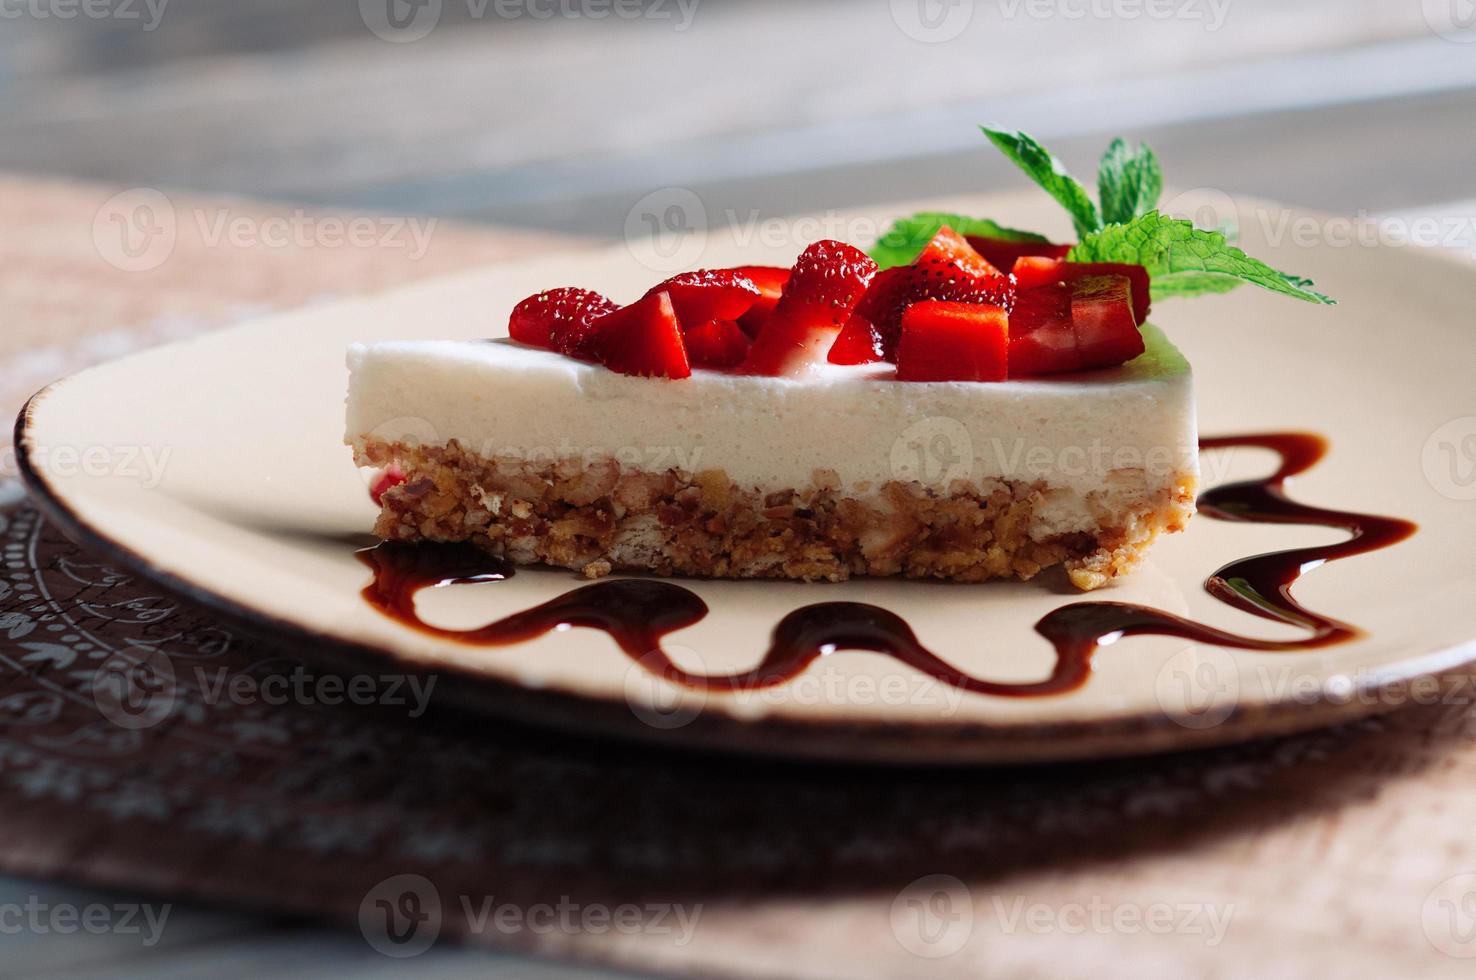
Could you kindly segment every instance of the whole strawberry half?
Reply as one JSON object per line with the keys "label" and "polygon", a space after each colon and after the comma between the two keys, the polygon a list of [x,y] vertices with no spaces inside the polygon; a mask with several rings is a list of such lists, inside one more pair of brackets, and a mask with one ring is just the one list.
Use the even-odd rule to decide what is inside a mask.
{"label": "whole strawberry half", "polygon": [[1015,285],[1006,276],[973,276],[960,269],[953,261],[923,260],[914,265],[891,268],[878,275],[855,312],[873,325],[887,360],[895,362],[897,344],[901,333],[903,313],[913,304],[930,300],[946,302],[998,306],[1007,312],[1013,307]]}
{"label": "whole strawberry half", "polygon": [[512,311],[509,321],[509,334],[513,339],[530,345],[554,350],[573,357],[589,360],[597,359],[591,329],[593,320],[619,309],[618,305],[602,295],[593,291],[574,287],[564,287],[541,292],[522,301]]}
{"label": "whole strawberry half", "polygon": [[797,259],[777,305],[755,340],[744,368],[749,374],[782,375],[801,370],[811,364],[823,361],[830,347],[864,295],[877,270],[876,264],[858,248],[837,241],[825,240],[809,246]]}

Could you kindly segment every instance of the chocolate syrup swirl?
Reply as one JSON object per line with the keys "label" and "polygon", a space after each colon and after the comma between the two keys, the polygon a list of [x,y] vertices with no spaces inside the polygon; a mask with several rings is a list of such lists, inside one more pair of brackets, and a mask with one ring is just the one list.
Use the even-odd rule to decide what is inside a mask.
{"label": "chocolate syrup swirl", "polygon": [[507,579],[514,568],[467,545],[404,545],[387,543],[359,554],[375,576],[362,595],[384,614],[426,633],[478,646],[513,645],[561,628],[578,627],[604,630],[630,658],[673,682],[718,691],[772,687],[801,674],[818,658],[843,650],[882,653],[944,683],[974,693],[1007,697],[1043,696],[1077,689],[1088,679],[1094,654],[1104,645],[1130,635],[1164,635],[1228,647],[1261,651],[1298,651],[1335,645],[1362,635],[1357,628],[1308,609],[1291,596],[1291,588],[1302,574],[1323,564],[1389,547],[1410,537],[1417,528],[1409,521],[1326,509],[1294,502],[1286,495],[1287,480],[1312,468],[1327,452],[1326,440],[1308,433],[1278,433],[1202,440],[1202,451],[1249,447],[1267,448],[1281,456],[1277,470],[1267,478],[1215,487],[1199,497],[1201,516],[1232,522],[1324,526],[1349,532],[1349,539],[1335,544],[1256,555],[1226,564],[1203,584],[1208,593],[1229,606],[1258,617],[1307,630],[1306,638],[1272,641],[1238,635],[1145,606],[1099,601],[1073,603],[1048,614],[1035,627],[1056,649],[1056,663],[1049,677],[1037,682],[1006,683],[965,674],[922,645],[903,618],[878,606],[852,602],[824,602],[802,607],[781,619],[758,666],[729,676],[700,674],[681,669],[662,649],[663,637],[702,621],[709,609],[695,593],[673,583],[651,579],[623,579],[586,585],[543,604],[473,630],[452,630],[425,623],[416,612],[415,597],[423,589]]}

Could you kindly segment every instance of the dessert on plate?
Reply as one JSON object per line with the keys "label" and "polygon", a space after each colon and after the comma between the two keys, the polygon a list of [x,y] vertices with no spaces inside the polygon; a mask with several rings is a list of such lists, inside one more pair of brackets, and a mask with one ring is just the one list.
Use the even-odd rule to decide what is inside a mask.
{"label": "dessert on plate", "polygon": [[571,567],[594,577],[618,570],[707,577],[839,580],[862,574],[967,581],[1028,577],[1060,565],[1079,589],[1096,589],[1133,568],[1157,534],[1180,530],[1193,514],[1198,454],[1192,378],[1187,362],[1147,317],[1155,299],[1227,290],[1247,281],[1299,298],[1329,303],[1304,280],[1279,273],[1210,232],[1155,211],[1162,184],[1152,151],[1115,141],[1101,163],[1099,207],[1048,152],[1024,134],[986,129],[988,137],[1070,210],[1079,240],[1071,246],[972,217],[926,213],[900,221],[867,253],[840,241],[818,241],[789,268],[751,266],[681,273],[623,305],[588,290],[565,286],[535,294],[510,311],[508,337],[481,342],[410,340],[351,348],[347,439],[360,466],[380,468],[378,537],[392,541],[468,542],[513,562]]}

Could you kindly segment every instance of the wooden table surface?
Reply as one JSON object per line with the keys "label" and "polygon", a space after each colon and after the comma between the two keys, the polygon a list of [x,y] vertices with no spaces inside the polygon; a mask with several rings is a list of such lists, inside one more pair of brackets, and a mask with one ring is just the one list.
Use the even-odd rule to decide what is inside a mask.
{"label": "wooden table surface", "polygon": [[[413,44],[382,41],[349,6],[175,0],[152,31],[122,20],[7,19],[0,39],[0,167],[15,174],[0,181],[0,408],[84,365],[263,310],[378,288],[543,249],[619,236],[634,204],[660,188],[692,188],[712,215],[734,220],[980,188],[1015,178],[978,147],[970,123],[1002,118],[1048,135],[1083,170],[1108,133],[1129,132],[1154,141],[1176,183],[1279,198],[1333,211],[1432,215],[1459,232],[1476,213],[1470,166],[1476,159],[1476,44],[1442,34],[1428,2],[1236,0],[1214,31],[1205,22],[1008,17],[1005,3],[971,4],[967,29],[943,44],[917,39],[887,3],[706,0],[682,32],[669,22],[475,17],[472,6],[446,3],[436,32]],[[1084,797],[1045,787],[1021,795],[1021,813],[1102,836],[1064,856],[984,874],[972,897],[979,926],[956,959],[913,959],[911,970],[1009,975],[1468,975],[1476,851],[1465,828],[1476,756],[1469,702],[1423,709],[1254,752],[1169,760],[1084,786]],[[180,907],[157,948],[120,936],[4,935],[0,976],[399,975],[401,964],[378,956],[354,933],[230,912]],[[442,218],[428,252],[412,261],[373,250],[238,248],[202,240],[200,223],[188,220],[168,262],[142,273],[120,269],[99,246],[97,222],[118,194],[162,190],[179,214],[242,216],[255,225],[304,207]],[[1062,915],[1093,904],[1139,913],[1165,903],[1229,917],[1223,941],[1143,942],[1141,931],[1062,928]],[[424,975],[586,976],[586,972],[440,946],[412,964]],[[846,919],[796,903],[754,913],[751,933],[788,949],[798,920],[821,942]],[[0,910],[35,902],[79,906],[120,895],[11,878],[0,884]],[[712,972],[780,975],[787,970],[736,954],[701,961]],[[1041,909],[1041,927],[1002,927],[1014,909]],[[1141,840],[1121,826],[1148,819],[1160,836]],[[495,229],[450,224],[452,218],[496,222]],[[794,972],[825,973],[796,954]],[[1476,247],[1474,230],[1450,244]]]}

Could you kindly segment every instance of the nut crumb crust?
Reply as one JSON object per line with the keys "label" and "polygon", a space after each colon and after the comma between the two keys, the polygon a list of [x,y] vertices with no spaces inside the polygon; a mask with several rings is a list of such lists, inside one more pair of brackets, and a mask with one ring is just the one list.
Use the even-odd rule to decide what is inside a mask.
{"label": "nut crumb crust", "polygon": [[1194,478],[1186,474],[1171,491],[1146,496],[1129,509],[1092,506],[1096,531],[1044,535],[1035,511],[1045,486],[994,480],[978,484],[957,483],[944,495],[918,485],[893,481],[862,498],[839,491],[834,472],[817,469],[810,486],[763,493],[738,487],[721,470],[645,472],[623,469],[615,459],[528,460],[511,456],[486,457],[467,451],[454,440],[445,446],[415,446],[368,439],[355,448],[361,466],[399,465],[408,479],[385,494],[374,534],[388,541],[468,542],[517,564],[545,564],[579,570],[592,579],[618,571],[717,578],[768,578],[835,582],[858,576],[888,576],[970,582],[1001,578],[1030,579],[1044,569],[1062,564],[1074,586],[1085,591],[1098,588],[1133,569],[1157,534],[1181,530],[1194,511]]}

